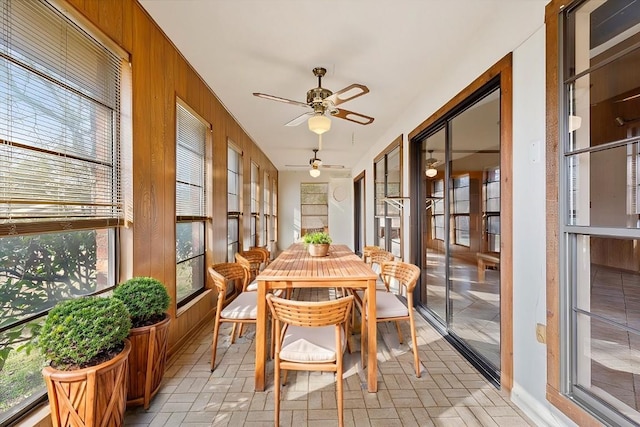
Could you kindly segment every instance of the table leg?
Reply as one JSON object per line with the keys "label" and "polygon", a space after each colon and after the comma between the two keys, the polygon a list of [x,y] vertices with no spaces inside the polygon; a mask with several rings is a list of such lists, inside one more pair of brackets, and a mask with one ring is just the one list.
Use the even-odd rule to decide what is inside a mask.
{"label": "table leg", "polygon": [[377,332],[376,311],[376,284],[375,280],[370,280],[368,283],[368,310],[367,317],[369,320],[367,323],[367,328],[368,358],[367,365],[368,391],[373,393],[377,391]]}
{"label": "table leg", "polygon": [[486,267],[484,262],[480,257],[477,261],[477,278],[478,282],[484,282],[485,280],[485,271]]}
{"label": "table leg", "polygon": [[265,363],[266,359],[267,325],[266,285],[264,281],[259,281],[257,294],[257,314],[256,335],[255,339],[256,344],[255,355],[255,391],[265,391],[265,378],[266,374]]}

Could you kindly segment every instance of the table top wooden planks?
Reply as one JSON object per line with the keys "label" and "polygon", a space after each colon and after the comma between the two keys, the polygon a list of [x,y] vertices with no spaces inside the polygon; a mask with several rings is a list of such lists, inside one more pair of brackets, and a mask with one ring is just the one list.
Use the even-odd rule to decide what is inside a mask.
{"label": "table top wooden planks", "polygon": [[315,281],[359,281],[377,278],[373,270],[345,245],[331,245],[327,257],[312,257],[303,244],[294,244],[284,251],[264,270],[258,275],[257,280],[261,280],[273,282],[279,282],[296,281],[299,287],[302,282],[311,284]]}

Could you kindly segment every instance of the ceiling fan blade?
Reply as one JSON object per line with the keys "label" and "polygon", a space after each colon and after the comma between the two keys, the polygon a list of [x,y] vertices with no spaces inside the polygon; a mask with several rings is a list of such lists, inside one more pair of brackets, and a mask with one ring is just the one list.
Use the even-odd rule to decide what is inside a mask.
{"label": "ceiling fan blade", "polygon": [[360,124],[367,125],[373,122],[375,118],[343,109],[337,109],[337,111],[333,116]]}
{"label": "ceiling fan blade", "polygon": [[276,101],[290,104],[307,108],[310,106],[305,103],[297,101],[279,97],[262,93],[253,93],[254,96],[265,99],[272,100]]}
{"label": "ceiling fan blade", "polygon": [[354,83],[334,93],[325,99],[330,100],[336,106],[355,98],[364,95],[369,92],[368,87],[363,85]]}
{"label": "ceiling fan blade", "polygon": [[629,96],[628,96],[622,99],[613,102],[616,103],[624,102],[635,99],[640,97],[640,93],[636,94],[633,95]]}
{"label": "ceiling fan blade", "polygon": [[309,112],[301,115],[293,119],[284,125],[287,126],[297,126],[307,120],[307,118],[313,114],[313,112]]}

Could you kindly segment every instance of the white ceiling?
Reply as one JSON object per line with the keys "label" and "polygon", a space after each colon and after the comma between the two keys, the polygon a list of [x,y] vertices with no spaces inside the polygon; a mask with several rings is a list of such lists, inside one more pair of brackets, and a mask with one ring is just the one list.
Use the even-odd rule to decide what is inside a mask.
{"label": "white ceiling", "polygon": [[[376,118],[372,124],[365,126],[332,117],[332,129],[323,136],[323,150],[317,155],[327,164],[341,164],[350,169],[392,127],[418,97],[426,97],[442,76],[476,51],[491,46],[503,50],[497,59],[518,46],[542,24],[545,0],[138,0],[245,130],[280,170],[287,170],[287,164],[307,164],[318,144],[317,136],[309,131],[305,122],[296,127],[284,127],[285,123],[305,112],[301,107],[253,97],[252,92],[261,92],[306,103],[306,91],[318,85],[311,69],[320,65],[328,69],[322,85],[334,92],[352,83],[365,84],[371,92],[339,106]],[[416,122],[411,129],[401,130],[406,134],[420,123]],[[425,111],[422,120],[434,111]]]}

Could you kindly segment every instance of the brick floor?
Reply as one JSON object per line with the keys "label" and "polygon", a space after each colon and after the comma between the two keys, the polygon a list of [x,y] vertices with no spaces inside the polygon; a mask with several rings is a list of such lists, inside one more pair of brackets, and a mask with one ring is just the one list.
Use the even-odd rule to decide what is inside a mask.
{"label": "brick floor", "polygon": [[[394,325],[378,325],[378,393],[366,392],[366,371],[360,366],[359,335],[352,336],[353,354],[345,354],[344,390],[345,426],[453,426],[535,426],[500,390],[489,383],[424,320],[417,316],[418,342],[423,369],[421,378],[415,378],[411,348],[406,344],[399,344]],[[210,350],[213,321],[169,360],[162,386],[148,410],[137,408],[127,411],[124,425],[157,427],[164,426],[273,426],[273,401],[272,362],[267,362],[267,391],[254,392],[254,327],[247,327],[243,337],[230,346],[229,333],[232,326],[223,324],[219,340],[216,370],[210,373]],[[311,426],[326,427],[337,426],[334,374],[328,373],[294,371],[289,373],[287,385],[283,387],[280,420],[282,426]],[[402,322],[405,340],[410,336],[407,322]],[[313,291],[310,298],[323,298],[322,292]]]}

